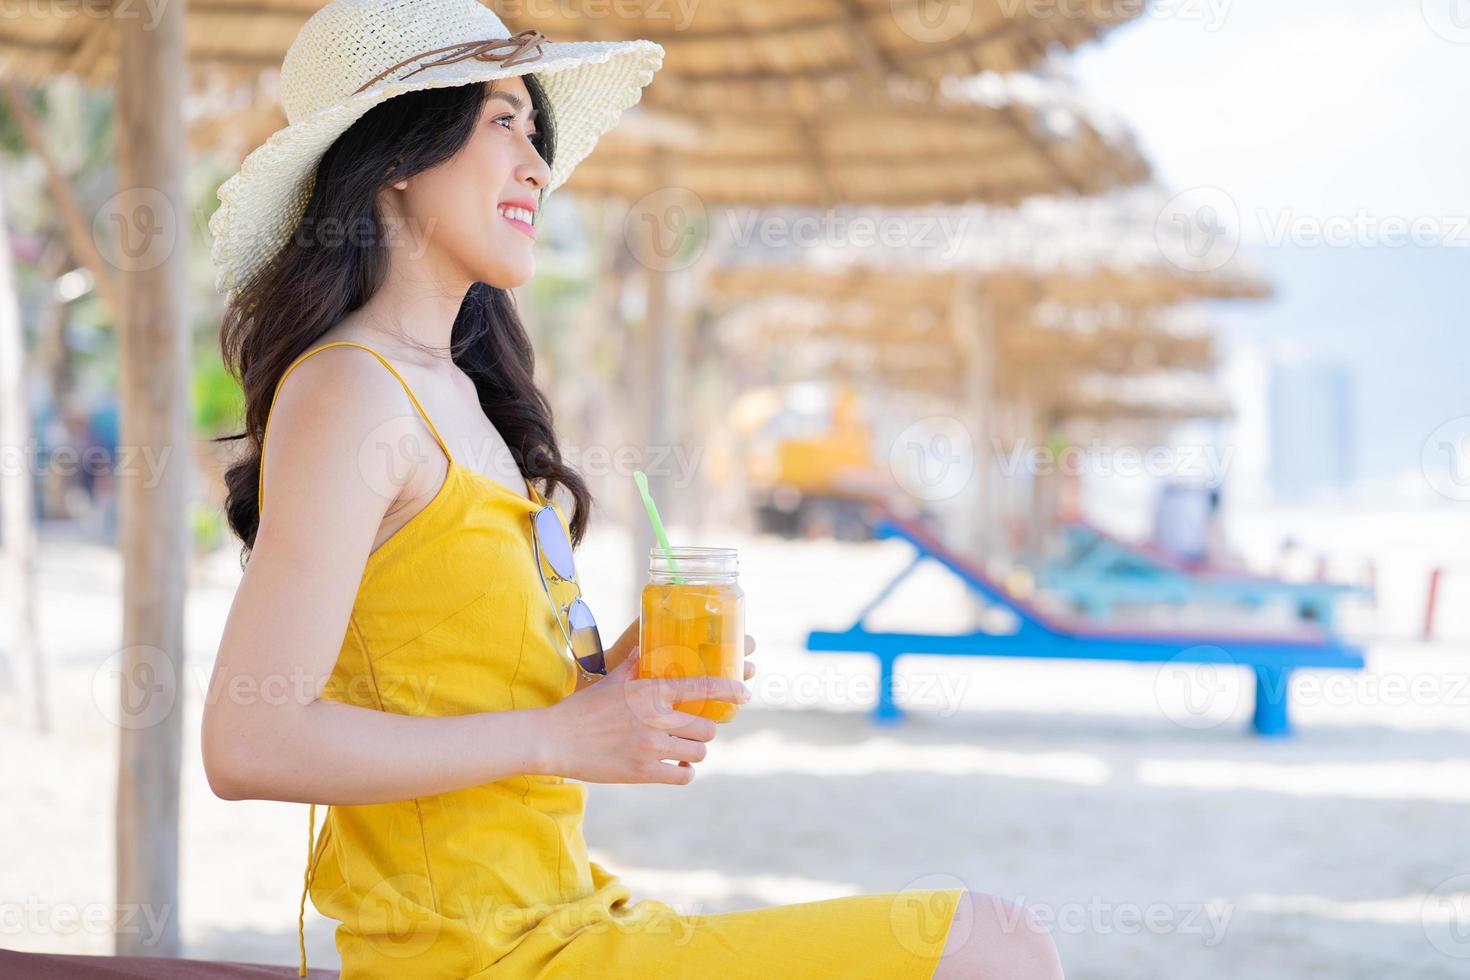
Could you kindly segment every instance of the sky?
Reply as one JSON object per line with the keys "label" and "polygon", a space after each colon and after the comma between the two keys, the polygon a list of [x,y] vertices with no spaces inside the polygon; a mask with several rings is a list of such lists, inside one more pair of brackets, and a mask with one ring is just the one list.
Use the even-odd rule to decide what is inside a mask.
{"label": "sky", "polygon": [[[1129,124],[1163,184],[1176,190],[1218,189],[1246,249],[1272,279],[1277,295],[1266,303],[1228,304],[1215,311],[1232,354],[1253,361],[1318,359],[1341,363],[1351,375],[1357,431],[1353,467],[1362,485],[1402,486],[1421,470],[1421,450],[1438,426],[1470,412],[1470,303],[1470,33],[1470,0],[1290,0],[1155,0],[1148,14],[1077,53],[1073,69],[1087,95]],[[1237,399],[1261,401],[1260,371],[1232,371]],[[1264,439],[1262,405],[1242,405],[1242,441]],[[1259,481],[1264,469],[1246,453],[1241,478]]]}

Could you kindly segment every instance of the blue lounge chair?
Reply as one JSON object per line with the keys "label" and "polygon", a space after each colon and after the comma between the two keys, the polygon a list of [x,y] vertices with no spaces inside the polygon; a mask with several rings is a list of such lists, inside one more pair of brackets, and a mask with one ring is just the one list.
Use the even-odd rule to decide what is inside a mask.
{"label": "blue lounge chair", "polygon": [[[1288,692],[1291,671],[1300,667],[1362,669],[1364,662],[1361,650],[1344,644],[1310,623],[1287,632],[1265,634],[1239,632],[1199,634],[1128,629],[1052,614],[1010,594],[974,563],[947,547],[930,531],[883,508],[874,521],[878,538],[900,538],[914,547],[917,556],[860,611],[854,624],[844,631],[810,631],[806,645],[809,652],[862,653],[877,656],[880,669],[878,699],[872,715],[875,723],[892,724],[903,716],[892,695],[894,663],[903,654],[992,656],[1125,661],[1151,663],[1205,663],[1251,667],[1256,677],[1253,729],[1262,736],[1289,736]],[[945,635],[870,631],[864,621],[925,560],[937,561],[987,602],[1009,609],[1017,617],[1018,629],[1003,635],[983,631]]]}
{"label": "blue lounge chair", "polygon": [[1372,590],[1360,586],[1324,581],[1296,582],[1191,564],[1159,549],[1127,543],[1085,522],[1074,523],[1065,528],[1066,552],[1040,569],[1037,578],[1039,587],[1066,600],[1080,612],[1099,619],[1107,618],[1117,605],[1180,605],[1191,602],[1259,608],[1275,601],[1289,604],[1300,618],[1331,632],[1337,600],[1345,596],[1372,597]]}

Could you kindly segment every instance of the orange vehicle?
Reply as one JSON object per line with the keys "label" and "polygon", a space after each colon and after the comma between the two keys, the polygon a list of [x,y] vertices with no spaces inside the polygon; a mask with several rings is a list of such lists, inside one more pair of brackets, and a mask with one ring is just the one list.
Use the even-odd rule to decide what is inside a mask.
{"label": "orange vehicle", "polygon": [[818,408],[800,406],[800,400],[790,397],[770,408],[757,434],[765,445],[752,453],[750,469],[757,523],[762,531],[801,538],[830,536],[846,540],[862,540],[872,535],[862,516],[865,504],[891,496],[895,482],[885,466],[873,457],[873,432],[864,419],[855,392],[844,386],[834,391],[829,404]]}

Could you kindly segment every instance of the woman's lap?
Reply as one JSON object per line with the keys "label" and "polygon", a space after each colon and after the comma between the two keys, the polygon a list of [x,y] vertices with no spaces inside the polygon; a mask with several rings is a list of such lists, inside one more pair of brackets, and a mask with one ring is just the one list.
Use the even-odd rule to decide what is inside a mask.
{"label": "woman's lap", "polygon": [[510,953],[476,977],[515,980],[544,977],[633,978],[652,976],[778,980],[824,976],[851,978],[930,978],[938,964],[963,889],[930,889],[865,895],[707,915],[682,913],[659,901],[643,901],[616,911],[611,919],[584,926],[568,939],[550,930],[535,930]]}

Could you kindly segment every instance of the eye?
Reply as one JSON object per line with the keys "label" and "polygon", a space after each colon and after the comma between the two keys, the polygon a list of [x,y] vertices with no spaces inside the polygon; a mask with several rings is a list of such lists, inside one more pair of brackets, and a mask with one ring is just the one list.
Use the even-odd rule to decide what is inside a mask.
{"label": "eye", "polygon": [[[509,124],[503,127],[512,132],[514,128],[515,115],[510,112],[494,118],[492,122],[498,124],[503,122]],[[526,132],[527,138],[533,141],[539,137],[539,132],[533,129]]]}

